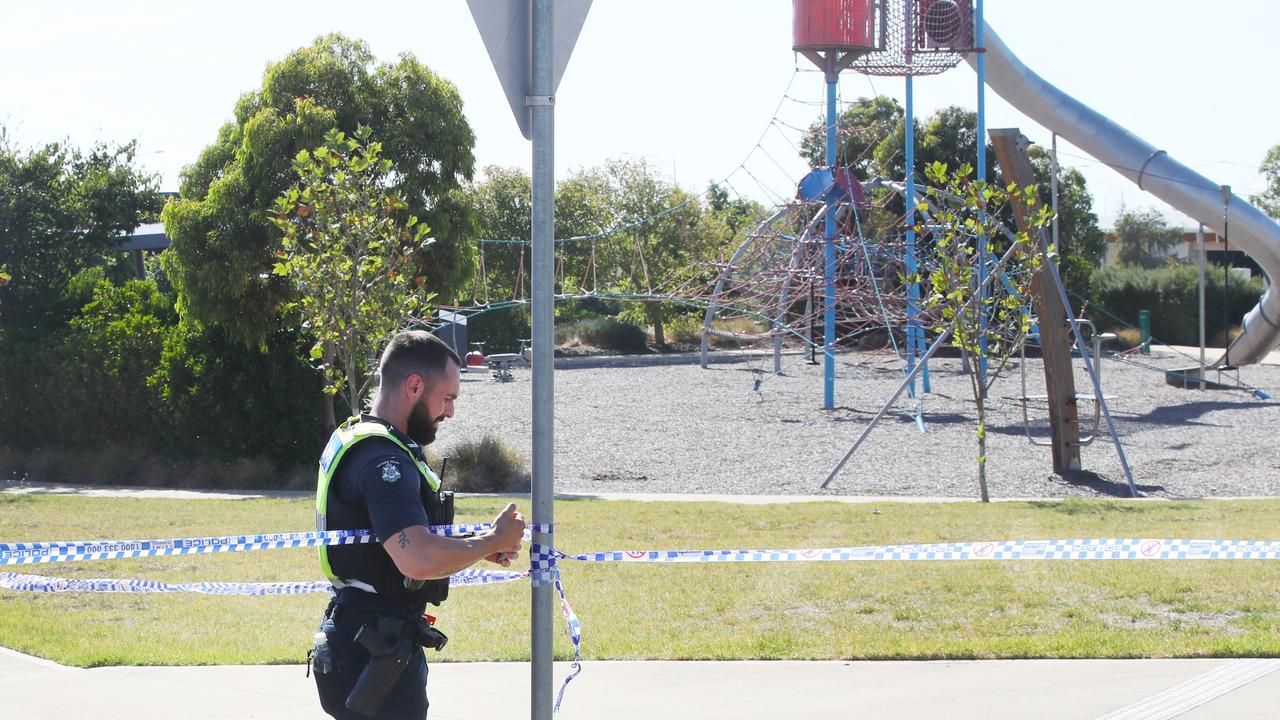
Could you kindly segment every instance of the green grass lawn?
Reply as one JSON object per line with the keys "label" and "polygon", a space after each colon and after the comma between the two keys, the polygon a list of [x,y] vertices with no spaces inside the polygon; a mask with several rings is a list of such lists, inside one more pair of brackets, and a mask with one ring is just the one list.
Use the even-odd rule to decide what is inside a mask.
{"label": "green grass lawn", "polygon": [[[981,562],[851,562],[696,565],[637,565],[567,562],[562,566],[566,591],[584,626],[584,656],[594,659],[799,659],[1280,656],[1280,561],[985,561]],[[1280,501],[1185,502],[1115,501],[973,504],[813,504],[762,506],[574,500],[556,503],[557,542],[562,550],[795,548],[980,540],[1133,537],[1276,540]],[[302,660],[327,596],[248,598],[189,595],[33,594],[0,591],[0,645],[76,666],[295,663]],[[183,537],[311,529],[314,508],[308,500],[191,501],[0,495],[0,542]],[[321,577],[313,549],[5,567],[0,570],[79,578],[142,578],[172,582],[313,580]],[[436,614],[451,640],[440,661],[528,659],[528,582],[458,589]],[[459,522],[491,519],[504,501],[486,498],[461,500]],[[558,638],[557,658],[572,655],[567,638]]]}

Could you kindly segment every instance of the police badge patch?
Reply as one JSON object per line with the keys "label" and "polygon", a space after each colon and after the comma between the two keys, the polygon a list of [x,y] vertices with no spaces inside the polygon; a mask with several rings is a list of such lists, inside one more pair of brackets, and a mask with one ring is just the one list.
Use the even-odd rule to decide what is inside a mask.
{"label": "police badge patch", "polygon": [[382,472],[381,478],[384,482],[391,483],[397,482],[401,477],[399,465],[397,461],[393,460],[386,460],[378,466]]}

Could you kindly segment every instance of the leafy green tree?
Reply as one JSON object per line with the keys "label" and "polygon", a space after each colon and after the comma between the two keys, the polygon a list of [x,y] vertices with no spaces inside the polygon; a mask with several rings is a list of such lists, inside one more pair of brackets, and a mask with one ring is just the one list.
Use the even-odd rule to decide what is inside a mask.
{"label": "leafy green tree", "polygon": [[730,235],[740,237],[750,232],[766,217],[767,213],[763,205],[756,201],[740,197],[731,199],[727,190],[721,185],[712,183],[705,194],[708,209],[719,217]]}
{"label": "leafy green tree", "polygon": [[[935,163],[925,169],[930,185],[925,193],[936,209],[930,223],[933,267],[906,281],[922,283],[923,308],[934,320],[937,333],[951,332],[950,341],[968,359],[990,358],[989,371],[984,379],[981,362],[965,362],[977,413],[977,451],[979,491],[983,502],[989,501],[986,473],[986,401],[990,386],[1029,332],[1031,322],[1028,305],[1033,274],[1040,268],[1042,255],[1038,241],[1026,232],[1017,232],[1012,243],[1003,239],[998,218],[1005,213],[1013,200],[1027,204],[1027,227],[1034,234],[1051,220],[1051,210],[1038,203],[1036,188],[1002,188],[971,179],[972,167],[964,164],[952,174],[943,163]],[[991,272],[1002,276],[979,294],[974,262],[980,238],[988,238],[992,245],[991,251],[1003,259]],[[923,235],[929,231],[923,222],[916,229]],[[919,209],[927,212],[929,203],[922,202]]]}
{"label": "leafy green tree", "polygon": [[[1058,190],[1059,256],[1077,256],[1096,266],[1100,266],[1105,258],[1106,246],[1105,233],[1100,229],[1098,217],[1092,210],[1093,196],[1089,191],[1083,174],[1074,167],[1059,167]],[[1049,151],[1038,146],[1032,146],[1028,151],[1039,190],[1041,204],[1051,205],[1051,157]]]}
{"label": "leafy green tree", "polygon": [[[875,98],[859,98],[849,105],[839,118],[837,162],[852,168],[856,177],[863,181],[877,175],[893,179],[905,178],[905,113],[895,99],[880,96]],[[949,106],[936,111],[922,122],[917,118],[915,123],[917,181],[923,183],[925,169],[935,162],[941,162],[954,166],[975,161],[977,132],[976,113],[957,106]],[[800,153],[814,168],[825,165],[825,121],[820,119],[811,124],[801,144]],[[996,181],[998,175],[993,161],[988,167],[988,181]],[[989,157],[995,158],[988,142]]]}
{"label": "leafy green tree", "polygon": [[[522,169],[491,166],[484,169],[484,180],[468,188],[467,199],[475,209],[480,238],[487,239],[479,248],[481,271],[476,276],[470,296],[480,303],[527,299],[531,276],[530,258],[532,181]],[[575,294],[608,288],[608,268],[601,279],[600,245],[615,241],[601,235],[609,228],[612,215],[609,179],[600,168],[577,169],[557,185],[555,196],[555,260],[557,293]],[[529,338],[529,307],[520,305],[483,312],[469,321],[469,339],[485,342],[487,351],[516,350],[520,338]],[[557,303],[557,318],[577,317],[581,312],[593,316],[604,312],[597,301],[589,299]]]}
{"label": "leafy green tree", "polygon": [[472,177],[474,136],[463,114],[458,89],[407,54],[392,63],[377,64],[365,43],[330,34],[267,67],[261,88],[243,95],[235,106],[234,119],[219,130],[218,137],[184,173],[180,199],[165,210],[164,218],[172,246],[165,266],[180,296],[180,309],[197,321],[221,325],[236,339],[249,344],[260,343],[281,325],[281,310],[296,297],[293,285],[270,271],[281,243],[281,231],[269,222],[267,211],[293,179],[291,163],[299,151],[318,148],[328,131],[336,129],[351,135],[359,125],[371,126],[383,144],[382,156],[391,161],[390,189],[407,204],[407,213],[423,218],[434,230],[436,242],[413,253],[414,276],[422,275],[442,300],[453,300],[466,285],[474,269],[474,216],[461,195],[462,184]]}
{"label": "leafy green tree", "polygon": [[57,142],[27,152],[13,147],[0,129],[0,330],[24,328],[44,331],[64,325],[81,307],[65,301],[64,292],[72,278],[86,269],[124,259],[116,250],[123,236],[157,215],[163,203],[153,179],[134,167],[135,144],[131,143],[115,147],[99,144],[85,152]]}
{"label": "leafy green tree", "polygon": [[1148,268],[1154,268],[1165,264],[1168,260],[1167,251],[1182,241],[1182,233],[1176,228],[1171,227],[1166,219],[1157,211],[1152,208],[1142,211],[1123,211],[1117,219],[1115,225],[1118,248],[1118,259],[1120,264]]}
{"label": "leafy green tree", "polygon": [[1256,205],[1272,218],[1280,221],[1280,144],[1271,147],[1259,168],[1267,182],[1267,188],[1261,195],[1251,196],[1251,202]]}
{"label": "leafy green tree", "polygon": [[382,149],[367,126],[360,126],[352,139],[336,129],[326,132],[324,144],[312,151],[300,150],[292,165],[300,180],[275,200],[273,221],[284,235],[273,274],[290,280],[298,297],[295,307],[315,342],[309,354],[326,380],[325,391],[330,397],[326,420],[336,427],[336,416],[331,401],[334,394],[340,395],[353,414],[360,412],[361,400],[372,378],[370,369],[379,347],[423,308],[430,297],[424,289],[425,276],[414,274],[413,256],[429,245],[428,227],[407,211],[409,205],[388,187],[394,164],[381,156]]}
{"label": "leafy green tree", "polygon": [[563,280],[562,290],[567,293],[580,293],[608,289],[609,267],[602,267],[602,258],[608,256],[607,247],[617,240],[605,234],[614,229],[619,217],[613,204],[613,192],[608,173],[602,168],[587,168],[574,171],[558,185],[556,192],[556,238],[571,241],[559,243],[556,250]]}
{"label": "leafy green tree", "polygon": [[[850,104],[840,117],[838,162],[851,168],[857,178],[864,181],[877,176],[895,180],[906,178],[906,127],[904,110],[894,99],[884,97],[868,98],[862,97]],[[914,120],[915,150],[915,179],[918,187],[925,183],[924,170],[938,161],[952,167],[975,162],[977,143],[976,113],[957,106],[950,106],[937,111],[922,121],[918,118]],[[872,193],[869,212],[860,219],[863,231],[874,234],[878,229],[896,226],[905,211],[904,199],[886,189]],[[825,123],[821,118],[812,124],[802,142],[800,154],[813,166],[825,165]],[[988,154],[991,159],[987,169],[987,181],[998,184],[1000,176],[989,142]]]}
{"label": "leafy green tree", "polygon": [[[859,180],[867,180],[882,173],[883,159],[891,157],[895,149],[900,151],[901,139],[893,149],[881,147],[893,145],[892,138],[895,132],[902,134],[904,111],[895,99],[882,96],[871,98],[861,97],[851,103],[838,118],[837,164],[850,167]],[[826,118],[820,118],[811,124],[801,143],[800,154],[813,167],[826,166]]]}
{"label": "leafy green tree", "polygon": [[483,169],[484,181],[473,185],[467,193],[469,202],[475,210],[480,240],[484,244],[478,248],[485,271],[476,276],[472,297],[481,302],[500,301],[523,297],[530,272],[528,249],[531,235],[532,180],[522,169],[493,166],[489,166]]}
{"label": "leafy green tree", "polygon": [[[937,162],[953,167],[976,163],[977,141],[977,113],[952,105],[938,110],[916,125],[915,178],[918,185],[926,183],[926,170]],[[899,121],[892,134],[876,147],[875,166],[880,175],[896,179],[905,177],[905,119]],[[994,149],[988,141],[987,183],[999,183],[1000,174],[996,166]]]}
{"label": "leafy green tree", "polygon": [[[604,174],[608,178],[613,221],[617,230],[612,233],[605,258],[617,289],[621,292],[644,295],[663,288],[671,289],[706,272],[729,238],[725,226],[713,213],[705,212],[699,199],[666,181],[644,161],[611,160],[604,166]],[[676,302],[654,300],[635,307],[631,314],[652,326],[655,344],[666,346],[664,325],[671,317],[689,309]]]}

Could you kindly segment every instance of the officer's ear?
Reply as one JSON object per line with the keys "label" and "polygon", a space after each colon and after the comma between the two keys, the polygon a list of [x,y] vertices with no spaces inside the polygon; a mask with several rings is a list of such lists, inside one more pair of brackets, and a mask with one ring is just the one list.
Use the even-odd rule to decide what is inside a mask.
{"label": "officer's ear", "polygon": [[420,375],[416,373],[411,373],[406,377],[402,387],[403,391],[410,401],[417,402],[426,393],[426,383],[424,378]]}

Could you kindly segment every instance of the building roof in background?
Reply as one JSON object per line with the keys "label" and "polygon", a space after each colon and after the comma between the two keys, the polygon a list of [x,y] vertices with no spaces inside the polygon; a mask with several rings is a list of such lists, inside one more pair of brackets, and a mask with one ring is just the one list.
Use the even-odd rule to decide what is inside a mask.
{"label": "building roof in background", "polygon": [[146,250],[162,250],[169,247],[169,240],[164,231],[164,223],[149,223],[140,226],[124,239],[119,249],[123,251]]}

